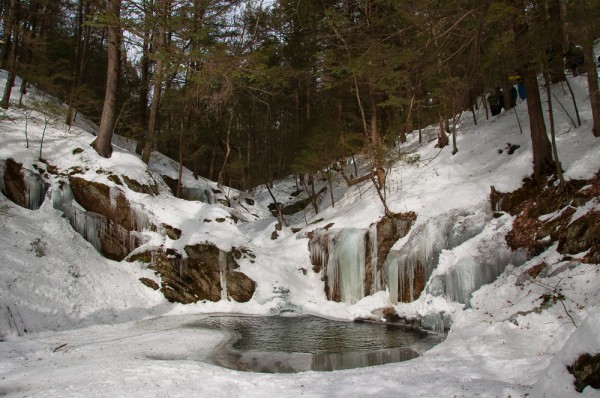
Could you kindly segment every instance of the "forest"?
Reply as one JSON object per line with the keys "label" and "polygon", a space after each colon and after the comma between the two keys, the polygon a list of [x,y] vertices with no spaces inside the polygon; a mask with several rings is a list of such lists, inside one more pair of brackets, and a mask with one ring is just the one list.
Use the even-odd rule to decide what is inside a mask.
{"label": "forest", "polygon": [[[199,175],[243,191],[292,173],[327,178],[337,161],[358,153],[367,153],[374,167],[383,167],[391,161],[388,149],[429,124],[439,123],[438,146],[452,145],[456,154],[456,115],[484,107],[488,116],[486,97],[494,88],[502,88],[504,108],[512,107],[511,86],[521,83],[526,90],[536,180],[561,169],[552,154],[553,125],[545,126],[539,91],[540,86],[566,81],[565,73],[587,74],[594,125],[593,134],[600,137],[600,99],[592,39],[600,37],[599,0],[294,0],[1,0],[2,52],[0,67],[9,73],[0,104],[5,109],[14,104],[32,85],[67,103],[67,109],[45,111],[58,113],[69,127],[81,114],[99,125],[95,147],[101,156],[110,157],[113,133],[135,139],[142,159],[148,164],[153,149],[166,154]],[[583,62],[564,65],[575,50]],[[15,86],[15,76],[22,77],[20,86]]]}

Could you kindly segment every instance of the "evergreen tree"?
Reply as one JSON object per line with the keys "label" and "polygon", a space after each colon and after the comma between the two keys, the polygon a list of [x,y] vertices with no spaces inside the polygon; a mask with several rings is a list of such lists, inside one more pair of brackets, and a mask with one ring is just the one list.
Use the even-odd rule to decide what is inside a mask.
{"label": "evergreen tree", "polygon": [[109,158],[112,154],[112,137],[116,122],[117,112],[116,105],[118,86],[119,88],[121,35],[120,14],[121,0],[109,0],[107,7],[108,35],[108,66],[103,110],[97,138],[94,143],[94,147],[100,156]]}

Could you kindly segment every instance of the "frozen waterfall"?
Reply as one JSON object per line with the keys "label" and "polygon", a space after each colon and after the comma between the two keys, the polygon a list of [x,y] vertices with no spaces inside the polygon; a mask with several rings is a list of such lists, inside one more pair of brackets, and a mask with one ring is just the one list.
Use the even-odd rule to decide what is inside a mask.
{"label": "frozen waterfall", "polygon": [[[355,303],[365,296],[365,282],[367,242],[370,235],[368,229],[348,228],[346,229],[338,229],[314,231],[309,243],[310,254],[312,263],[319,269],[323,269],[327,297],[332,300],[350,303]],[[368,290],[371,291],[371,285]]]}
{"label": "frozen waterfall", "polygon": [[479,234],[466,241],[452,250],[443,251],[440,256],[438,269],[434,273],[426,291],[434,296],[445,295],[447,299],[465,304],[468,308],[470,304],[471,294],[485,284],[491,283],[503,272],[508,264],[519,265],[523,264],[527,258],[524,252],[513,252],[507,247],[504,237],[510,227],[502,220],[494,220]]}
{"label": "frozen waterfall", "polygon": [[470,210],[456,210],[424,221],[414,228],[391,249],[378,269],[378,258],[382,256],[378,251],[377,227],[316,230],[309,235],[310,258],[315,272],[322,272],[327,299],[354,304],[366,295],[387,289],[392,303],[415,301],[426,288],[427,293],[438,296],[443,295],[450,300],[468,304],[472,292],[498,277],[510,263],[518,265],[526,259],[522,253],[512,253],[506,246],[504,238],[510,227],[508,219],[492,219],[491,212],[481,208]]}
{"label": "frozen waterfall", "polygon": [[384,266],[384,275],[385,283],[390,292],[390,298],[393,303],[414,301],[419,297],[438,262],[439,257],[442,250],[454,247],[480,233],[486,220],[489,215],[481,211],[470,213],[463,211],[456,211],[449,214],[442,215],[428,220],[413,229],[399,249],[391,250],[386,259]]}

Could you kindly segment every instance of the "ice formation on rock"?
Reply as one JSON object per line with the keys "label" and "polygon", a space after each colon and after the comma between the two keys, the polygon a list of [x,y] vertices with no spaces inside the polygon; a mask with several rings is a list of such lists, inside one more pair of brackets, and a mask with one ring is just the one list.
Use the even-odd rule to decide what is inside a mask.
{"label": "ice formation on rock", "polygon": [[384,275],[385,283],[390,293],[390,298],[393,303],[401,301],[408,302],[413,301],[419,297],[438,262],[441,250],[454,247],[482,231],[484,219],[488,216],[483,212],[479,211],[468,213],[457,211],[428,220],[413,229],[401,248],[390,251],[384,265]]}
{"label": "ice formation on rock", "polygon": [[220,273],[221,295],[221,299],[226,301],[228,297],[227,292],[227,282],[226,278],[227,264],[227,253],[219,249],[219,261]]}

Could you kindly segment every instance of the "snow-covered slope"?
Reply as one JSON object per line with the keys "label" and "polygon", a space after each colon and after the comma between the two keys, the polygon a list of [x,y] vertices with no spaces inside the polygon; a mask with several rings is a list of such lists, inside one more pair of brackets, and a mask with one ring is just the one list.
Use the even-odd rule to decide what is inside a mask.
{"label": "snow-covered slope", "polygon": [[[509,264],[498,279],[456,302],[430,285],[417,301],[398,305],[385,290],[351,304],[326,301],[320,274],[311,271],[306,234],[332,223],[337,228],[367,228],[383,216],[383,206],[370,182],[348,188],[341,179],[334,180],[334,207],[327,193],[322,199],[318,215],[309,207],[287,219],[290,225],[277,231],[277,221],[267,210],[271,194],[261,188],[252,193],[253,205],[242,200],[246,194],[227,189],[216,195],[228,196],[233,207],[174,199],[157,175],[176,176],[176,163],[155,153],[149,172],[124,139],[118,142],[112,159],[101,159],[88,147],[94,136],[82,128],[67,129],[56,120],[46,127],[42,157],[63,172],[79,167],[86,179],[114,185],[107,175],[126,176],[141,183],[158,184],[158,196],[126,191],[129,199],[139,205],[158,225],[166,223],[182,230],[183,240],[172,240],[156,232],[145,231],[146,246],[163,246],[181,250],[181,246],[209,240],[223,250],[243,246],[254,255],[240,260],[240,270],[258,283],[252,300],[244,304],[226,300],[185,305],[168,303],[162,295],[140,283],[139,277],[157,278],[142,262],[114,262],[103,257],[77,233],[47,199],[37,211],[22,208],[0,196],[0,396],[139,396],[151,394],[166,396],[370,396],[577,396],[565,367],[582,352],[598,352],[596,328],[600,312],[600,276],[597,263],[570,267],[555,245],[529,261],[511,256],[504,239],[515,218],[507,214],[494,218],[489,201],[490,185],[503,192],[515,190],[533,170],[526,104],[520,103],[515,109],[488,120],[482,110],[475,125],[470,113],[462,116],[458,126],[458,153],[434,147],[435,128],[424,129],[424,144],[419,144],[417,134],[410,134],[408,142],[396,147],[398,160],[390,164],[387,179],[387,204],[393,212],[415,212],[418,218],[409,235],[395,243],[394,251],[411,244],[416,252],[430,253],[436,235],[434,226],[447,225],[456,238],[453,245],[438,249],[439,260],[430,281],[461,273],[463,280],[477,274],[471,267],[487,262]],[[452,317],[453,325],[445,341],[414,361],[365,369],[292,375],[249,374],[223,369],[201,362],[221,337],[215,332],[198,332],[179,327],[200,314],[213,312],[271,314],[287,309],[341,319],[373,316],[373,311],[392,305],[401,316],[438,322],[439,313]],[[569,79],[578,101],[583,127],[573,126],[574,110],[566,88],[557,84],[552,91],[562,106],[555,106],[558,153],[568,179],[591,179],[600,169],[600,140],[592,136],[585,75]],[[25,121],[23,113],[11,107],[0,124],[0,159],[10,158],[33,170],[36,165],[45,121],[42,115],[33,111],[28,120],[29,149],[25,147]],[[274,186],[274,195],[283,203],[294,198],[295,184],[291,178]],[[184,186],[202,191],[218,189],[212,181],[197,180],[185,169]],[[527,270],[543,261],[550,267],[540,280],[518,279]],[[553,286],[560,286],[563,298],[539,311],[544,295],[556,293]],[[38,95],[32,89],[26,99],[31,106]],[[506,149],[509,143],[520,147],[510,156]],[[596,390],[587,388],[583,396],[599,396]],[[599,208],[597,201],[588,205],[588,211]],[[202,222],[221,218],[227,222]],[[157,314],[170,316],[152,320]],[[232,214],[242,221],[232,222]]]}

